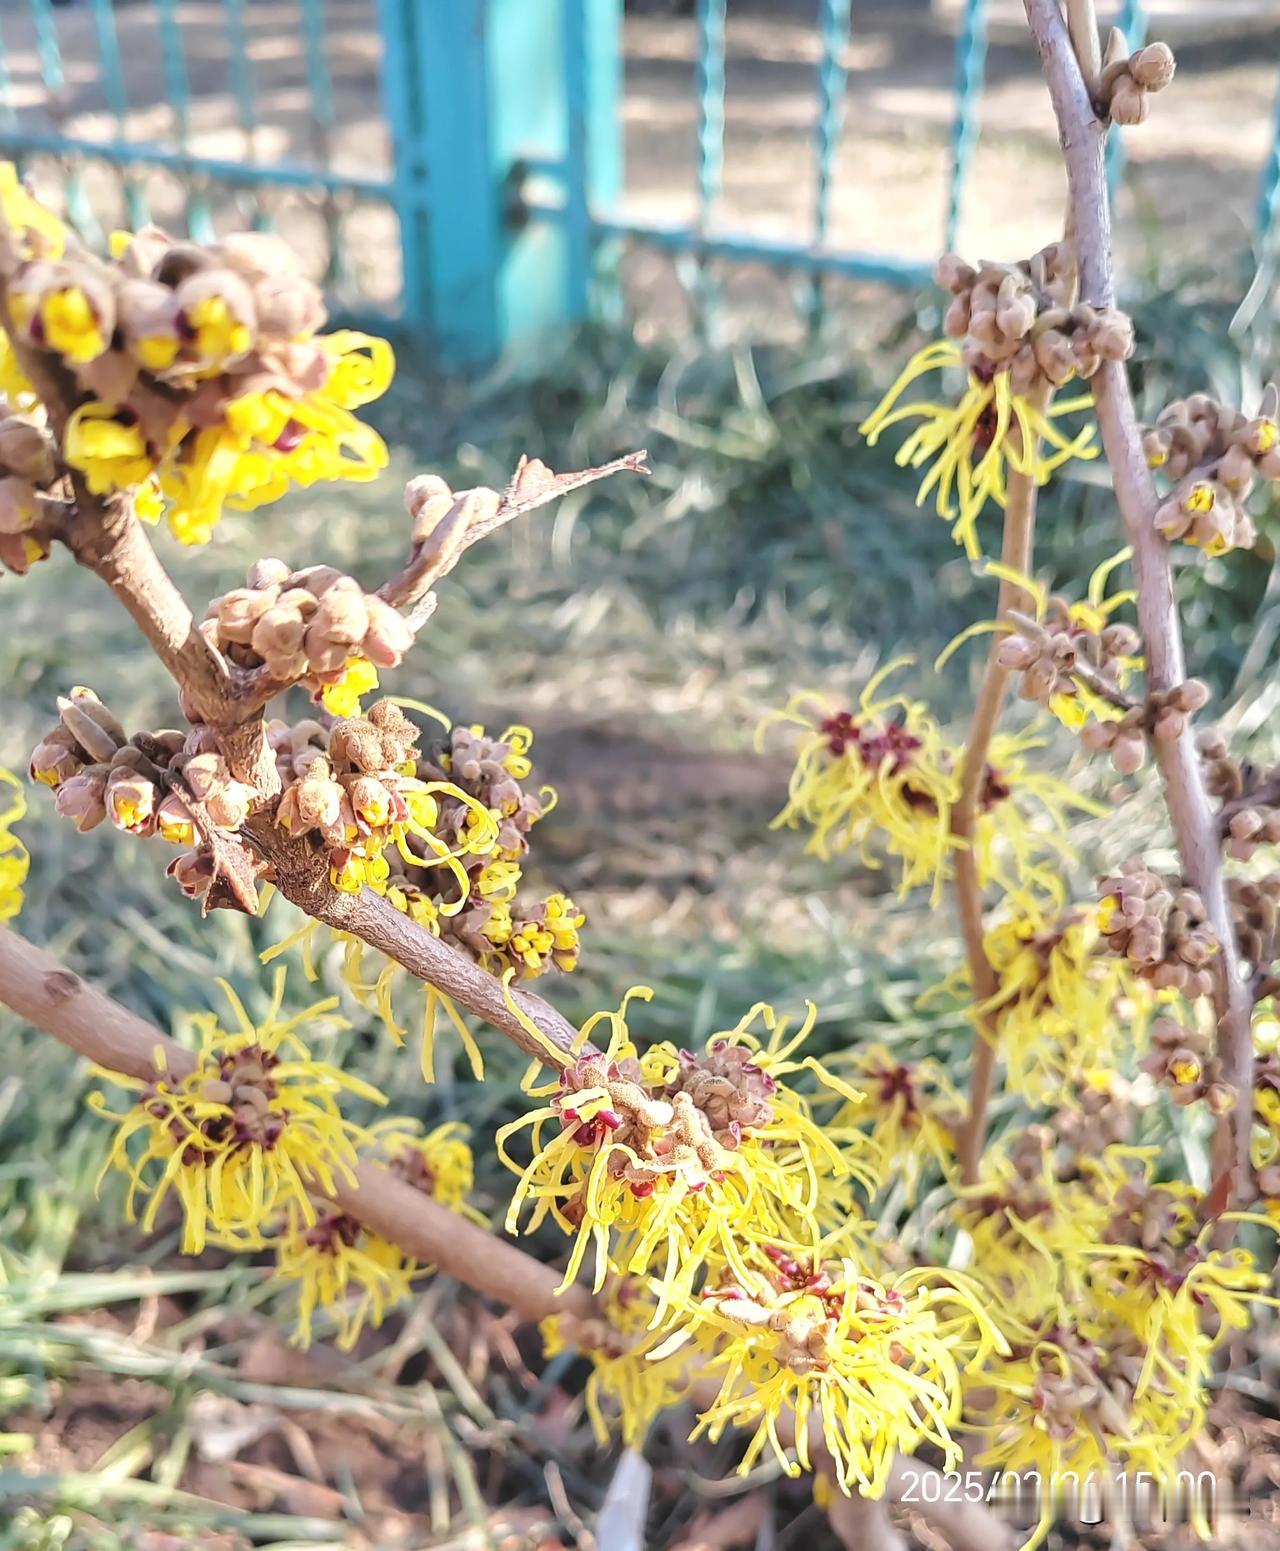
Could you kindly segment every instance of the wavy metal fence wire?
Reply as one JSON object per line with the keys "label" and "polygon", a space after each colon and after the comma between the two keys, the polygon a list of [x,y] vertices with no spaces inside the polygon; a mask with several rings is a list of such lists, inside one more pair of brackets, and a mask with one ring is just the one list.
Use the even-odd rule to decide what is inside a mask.
{"label": "wavy metal fence wire", "polygon": [[[806,219],[779,234],[724,215],[730,0],[696,0],[689,82],[696,170],[692,218],[682,223],[637,213],[623,174],[623,0],[68,0],[6,0],[0,12],[0,152],[17,158],[42,189],[59,190],[69,219],[94,243],[113,225],[156,220],[200,237],[232,225],[278,226],[311,258],[317,274],[347,310],[395,318],[455,361],[483,360],[551,324],[584,317],[617,268],[604,260],[629,244],[677,255],[698,276],[705,266],[762,265],[801,276],[814,314],[829,277],[913,284],[927,269],[920,258],[837,240],[832,206],[849,174],[848,110],[867,78],[849,65],[862,11],[847,0],[811,0],[812,58],[807,167],[795,171],[811,190]],[[948,171],[937,214],[939,235],[953,244],[974,168],[993,0],[958,0],[951,67]],[[1277,118],[1257,202],[1257,235],[1270,233],[1280,205],[1280,122]],[[1145,34],[1142,0],[1121,0],[1116,20],[1135,46]],[[1115,136],[1110,169],[1120,176],[1124,141]]]}

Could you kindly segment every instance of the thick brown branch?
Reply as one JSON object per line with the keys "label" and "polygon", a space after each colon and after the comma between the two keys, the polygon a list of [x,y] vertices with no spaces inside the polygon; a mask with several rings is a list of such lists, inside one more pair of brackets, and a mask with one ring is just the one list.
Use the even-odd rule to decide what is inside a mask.
{"label": "thick brown branch", "polygon": [[[506,1035],[525,1052],[552,1065],[567,1065],[578,1032],[543,999],[524,991],[504,987],[503,983],[457,950],[440,941],[377,894],[367,890],[350,895],[331,885],[326,859],[303,841],[290,838],[275,826],[269,815],[262,815],[249,821],[245,831],[274,868],[276,884],[283,896],[314,919],[362,940]],[[513,1008],[513,1004],[541,1032],[542,1040],[531,1033]]]}
{"label": "thick brown branch", "polygon": [[[1191,733],[1155,745],[1169,813],[1187,882],[1200,893],[1220,944],[1219,1044],[1226,1075],[1238,1094],[1233,1120],[1236,1198],[1249,1198],[1252,1067],[1251,1011],[1248,990],[1241,977],[1223,876],[1219,831],[1208,801]],[[1092,383],[1100,431],[1133,557],[1140,626],[1146,649],[1150,690],[1170,691],[1185,679],[1183,646],[1168,547],[1154,527],[1158,495],[1144,455],[1127,373],[1122,363],[1104,360]],[[1043,64],[1064,151],[1080,264],[1082,299],[1096,307],[1114,305],[1115,289],[1105,166],[1105,127],[1097,118],[1057,0],[1023,0]]]}
{"label": "thick brown branch", "polygon": [[[318,1200],[328,1200],[417,1259],[508,1305],[531,1323],[557,1311],[589,1316],[593,1304],[585,1288],[574,1287],[557,1296],[560,1274],[512,1244],[461,1217],[374,1164],[361,1163],[354,1184],[339,1177],[331,1199],[315,1191]],[[60,964],[56,959],[9,929],[0,926],[0,1003],[100,1066],[146,1082],[162,1073],[181,1078],[195,1068],[192,1052]]]}

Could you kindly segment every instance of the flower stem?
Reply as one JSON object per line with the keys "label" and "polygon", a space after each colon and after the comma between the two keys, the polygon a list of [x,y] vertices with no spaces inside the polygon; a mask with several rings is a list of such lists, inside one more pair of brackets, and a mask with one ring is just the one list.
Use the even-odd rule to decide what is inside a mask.
{"label": "flower stem", "polygon": [[[961,792],[952,814],[952,834],[963,843],[955,854],[955,895],[974,1003],[987,1003],[998,991],[998,980],[984,948],[984,914],[974,844],[979,806],[990,748],[1002,711],[1011,674],[997,659],[1001,636],[993,635],[964,754]],[[986,1117],[994,1082],[997,1053],[997,1027],[990,1015],[976,1015],[977,1034],[971,1079],[969,1110],[957,1141],[962,1181],[967,1185],[976,1182],[986,1134]],[[1001,553],[1003,566],[1022,575],[1029,575],[1033,561],[1037,489],[1033,476],[1010,469]],[[1011,580],[1001,580],[996,618],[1006,619],[1011,611],[1026,609],[1030,601],[1024,589]],[[1029,396],[1041,417],[1047,412],[1053,390],[1046,382]],[[1034,445],[1022,461],[1030,468],[1037,450]]]}

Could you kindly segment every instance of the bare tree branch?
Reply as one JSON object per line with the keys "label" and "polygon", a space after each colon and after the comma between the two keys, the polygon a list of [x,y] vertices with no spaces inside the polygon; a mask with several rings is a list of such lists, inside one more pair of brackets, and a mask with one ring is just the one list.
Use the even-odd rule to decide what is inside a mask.
{"label": "bare tree branch", "polygon": [[[560,1274],[506,1240],[466,1220],[373,1163],[361,1163],[354,1184],[337,1174],[332,1197],[315,1190],[316,1199],[332,1203],[417,1259],[503,1303],[531,1322],[562,1311],[588,1318],[594,1305],[585,1287],[575,1286],[557,1295]],[[0,1002],[97,1065],[145,1081],[165,1074],[180,1079],[195,1068],[192,1052],[60,964],[56,959],[8,928],[0,926]]]}
{"label": "bare tree branch", "polygon": [[[1220,944],[1219,1043],[1226,1076],[1238,1094],[1233,1114],[1234,1158],[1221,1161],[1233,1168],[1236,1199],[1251,1197],[1249,1146],[1252,1111],[1252,1049],[1250,996],[1241,974],[1223,876],[1220,839],[1190,731],[1174,740],[1155,742],[1170,817],[1187,881],[1201,896]],[[1167,544],[1154,527],[1157,492],[1144,455],[1127,373],[1122,363],[1105,360],[1091,380],[1101,435],[1133,557],[1139,619],[1147,655],[1149,688],[1168,692],[1185,680],[1183,644]],[[1043,62],[1064,153],[1080,263],[1082,299],[1097,307],[1114,305],[1115,287],[1105,164],[1105,127],[1097,117],[1057,0],[1024,0],[1029,23]]]}
{"label": "bare tree branch", "polygon": [[[285,897],[312,918],[361,939],[499,1030],[529,1055],[553,1065],[567,1065],[577,1038],[577,1030],[542,998],[507,986],[458,950],[442,942],[369,889],[353,895],[337,889],[330,883],[327,859],[304,840],[287,836],[265,813],[250,820],[245,830],[274,869],[276,886]],[[542,1039],[535,1038],[513,1009],[512,1003],[539,1029]],[[587,1044],[580,1044],[580,1052],[594,1048]]]}

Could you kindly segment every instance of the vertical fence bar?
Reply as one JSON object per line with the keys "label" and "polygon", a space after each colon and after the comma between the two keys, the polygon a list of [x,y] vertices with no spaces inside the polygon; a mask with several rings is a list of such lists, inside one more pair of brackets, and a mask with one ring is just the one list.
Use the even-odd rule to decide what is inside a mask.
{"label": "vertical fence bar", "polygon": [[[305,46],[305,60],[308,83],[311,136],[316,160],[327,169],[332,168],[332,139],[336,118],[332,81],[328,59],[323,0],[300,0]],[[325,280],[330,285],[338,283],[344,272],[340,211],[336,195],[330,189],[324,199],[324,220],[329,249]]]}
{"label": "vertical fence bar", "polygon": [[962,201],[978,140],[980,99],[984,83],[987,46],[986,0],[965,0],[963,23],[957,38],[955,77],[956,108],[951,137],[951,163],[944,242],[946,251],[953,251],[957,243]]}
{"label": "vertical fence bar", "polygon": [[621,0],[563,0],[562,35],[567,111],[565,132],[564,191],[568,318],[576,322],[586,317],[590,308],[592,275],[597,259],[593,237],[592,212],[611,209],[619,197],[622,176],[621,95]]}
{"label": "vertical fence bar", "polygon": [[[813,239],[816,249],[826,247],[830,226],[830,206],[836,163],[844,130],[847,75],[845,60],[850,39],[851,17],[851,0],[821,0],[819,21],[820,31],[820,55],[818,69],[818,112],[815,137],[816,177],[813,228]],[[815,273],[810,285],[809,310],[811,323],[817,324],[821,315],[823,276]]]}
{"label": "vertical fence bar", "polygon": [[[37,56],[42,81],[56,127],[61,130],[65,116],[63,98],[66,82],[56,25],[50,0],[28,0],[35,32]],[[101,231],[88,197],[82,165],[68,158],[65,194],[67,216],[72,226],[90,241],[101,238]]]}
{"label": "vertical fence bar", "polygon": [[400,230],[403,275],[400,319],[409,333],[422,338],[431,327],[432,305],[429,259],[429,219],[423,85],[418,70],[421,19],[414,0],[377,0],[382,46],[380,70],[382,100],[391,133],[393,198]]}
{"label": "vertical fence bar", "polygon": [[[113,0],[92,0],[93,16],[102,73],[102,86],[108,106],[116,120],[118,137],[122,140],[128,139],[128,104],[113,8]],[[124,168],[121,173],[128,223],[132,230],[137,230],[149,220],[146,197],[134,174]]]}
{"label": "vertical fence bar", "polygon": [[[174,0],[156,0],[163,68],[171,116],[172,133],[179,150],[185,154],[189,149],[191,92],[184,48]],[[184,191],[187,229],[193,239],[202,242],[212,241],[214,233],[211,208],[206,193],[188,179]]]}
{"label": "vertical fence bar", "polygon": [[[257,124],[253,73],[250,55],[244,0],[223,0],[226,13],[228,52],[228,79],[235,102],[238,122],[243,137],[245,161],[251,165],[257,162]],[[244,197],[251,207],[251,218],[255,226],[269,225],[261,197],[259,185],[255,185]]]}
{"label": "vertical fence bar", "polygon": [[[1142,0],[1124,0],[1118,25],[1125,38],[1127,48],[1131,53],[1144,44],[1147,28],[1146,7]],[[1125,165],[1124,133],[1120,126],[1112,125],[1108,134],[1106,152],[1106,170],[1110,194],[1114,199]]]}
{"label": "vertical fence bar", "polygon": [[697,89],[698,103],[697,135],[698,157],[698,206],[697,227],[700,233],[705,230],[723,189],[725,120],[726,0],[697,0],[698,34]]}

